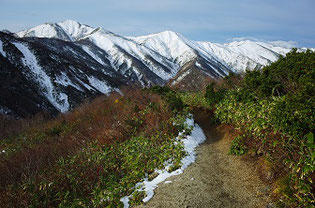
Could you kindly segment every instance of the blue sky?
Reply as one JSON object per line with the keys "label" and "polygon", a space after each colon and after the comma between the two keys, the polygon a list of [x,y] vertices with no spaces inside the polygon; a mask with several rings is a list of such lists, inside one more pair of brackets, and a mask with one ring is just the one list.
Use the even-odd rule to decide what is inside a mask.
{"label": "blue sky", "polygon": [[315,0],[89,0],[85,1],[81,0],[0,0],[0,29],[8,29],[13,32],[32,27],[47,22],[57,22],[68,19],[75,20],[96,27],[100,26],[117,34],[131,36],[142,35],[159,32],[166,30],[170,30],[178,32],[190,39],[195,40],[217,42],[221,43],[230,41],[234,38],[252,38],[271,41],[276,40],[292,41],[296,42],[298,46],[315,47]]}

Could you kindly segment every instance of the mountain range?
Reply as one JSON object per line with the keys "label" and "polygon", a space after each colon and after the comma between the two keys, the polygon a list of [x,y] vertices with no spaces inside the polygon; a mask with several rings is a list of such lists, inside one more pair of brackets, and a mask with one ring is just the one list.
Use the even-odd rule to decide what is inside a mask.
{"label": "mountain range", "polygon": [[227,75],[231,72],[241,72],[247,69],[260,68],[277,60],[279,56],[287,53],[292,49],[276,42],[266,42],[246,40],[232,42],[223,44],[190,40],[175,32],[169,31],[137,37],[124,37],[101,28],[95,28],[70,20],[57,23],[47,23],[16,33],[5,31],[0,32],[0,113],[8,114],[18,117],[24,117],[42,111],[46,111],[52,114],[68,111],[83,101],[101,94],[107,94],[113,91],[120,92],[119,87],[133,85],[144,87],[155,85],[163,85],[167,83],[178,86],[184,86],[193,89],[206,78],[219,79]]}

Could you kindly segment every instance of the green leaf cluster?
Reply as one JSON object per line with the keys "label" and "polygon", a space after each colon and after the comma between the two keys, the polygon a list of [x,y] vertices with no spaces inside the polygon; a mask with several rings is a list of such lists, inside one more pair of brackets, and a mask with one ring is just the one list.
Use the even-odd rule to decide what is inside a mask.
{"label": "green leaf cluster", "polygon": [[[223,123],[233,124],[239,132],[242,132],[242,137],[237,137],[232,143],[230,153],[238,155],[243,154],[247,148],[252,148],[256,150],[260,150],[265,157],[289,176],[288,188],[292,194],[285,197],[284,203],[289,206],[310,207],[315,201],[313,179],[314,181],[315,159],[313,134],[315,127],[315,53],[309,50],[305,52],[298,52],[294,49],[284,57],[280,57],[279,60],[259,70],[248,71],[243,75],[238,84],[233,87],[228,84],[222,84],[218,86],[212,84],[208,86],[206,97],[210,102],[215,104],[215,116]],[[222,96],[215,90],[216,86],[219,90],[222,86],[225,90]]]}

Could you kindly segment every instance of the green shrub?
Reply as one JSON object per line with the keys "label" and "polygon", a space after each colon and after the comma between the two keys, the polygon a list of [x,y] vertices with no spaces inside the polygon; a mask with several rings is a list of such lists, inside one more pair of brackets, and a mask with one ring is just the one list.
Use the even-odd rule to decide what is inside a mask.
{"label": "green shrub", "polygon": [[164,97],[168,103],[171,110],[179,112],[183,110],[184,109],[186,105],[185,105],[177,92],[173,90],[168,87],[164,86],[155,86],[148,89],[149,91],[155,93]]}
{"label": "green shrub", "polygon": [[210,106],[213,106],[214,104],[219,102],[224,98],[225,94],[228,91],[224,88],[220,88],[216,90],[215,89],[215,83],[213,82],[206,87],[205,97]]}
{"label": "green shrub", "polygon": [[247,149],[245,145],[244,144],[244,138],[241,136],[237,136],[232,142],[230,147],[229,154],[233,155],[237,155],[239,156],[245,154],[247,151]]}
{"label": "green shrub", "polygon": [[259,97],[279,96],[284,95],[290,92],[296,92],[300,90],[309,84],[314,83],[315,75],[315,52],[308,50],[306,52],[298,53],[296,49],[294,49],[284,57],[282,55],[279,60],[265,67],[261,70],[246,71],[243,82],[243,87],[248,90],[254,92]]}
{"label": "green shrub", "polygon": [[[140,203],[145,193],[139,192],[135,189],[135,185],[143,179],[146,173],[152,173],[155,168],[164,168],[165,162],[173,162],[174,167],[179,167],[181,159],[186,154],[183,150],[183,145],[177,141],[175,145],[175,135],[162,135],[158,133],[149,138],[141,136],[137,136],[125,141],[125,142],[102,146],[96,143],[92,143],[89,147],[84,148],[81,152],[70,158],[61,158],[58,163],[52,169],[45,172],[41,175],[42,180],[38,183],[37,181],[26,182],[23,186],[29,198],[29,205],[40,207],[44,205],[49,206],[54,206],[69,207],[73,206],[86,207],[121,207],[120,197],[131,195],[131,204],[135,205]],[[191,130],[181,123],[185,121],[178,116],[177,125],[182,126],[188,132]]]}
{"label": "green shrub", "polygon": [[149,91],[153,92],[157,94],[165,96],[166,95],[171,92],[175,92],[173,90],[166,86],[154,86],[150,88],[149,87]]}
{"label": "green shrub", "polygon": [[202,92],[180,92],[178,93],[184,104],[189,106],[192,107],[199,108],[210,109],[211,107],[207,101],[205,97]]}
{"label": "green shrub", "polygon": [[[315,98],[314,94],[315,90],[315,53],[310,51],[299,53],[294,49],[284,57],[261,70],[247,71],[237,87],[233,88],[226,88],[223,98],[217,99],[214,85],[210,85],[208,89],[208,99],[215,104],[215,116],[223,123],[233,124],[238,131],[242,133],[242,136],[236,137],[231,146],[230,153],[238,155],[245,153],[248,148],[260,149],[263,154],[269,158],[280,171],[289,180],[287,190],[291,190],[292,194],[286,196],[284,202],[286,206],[299,207],[311,207],[315,202],[313,179],[315,164],[315,147],[312,133],[315,129]],[[223,80],[222,86],[226,85]]]}
{"label": "green shrub", "polygon": [[164,168],[166,161],[174,163],[172,168],[180,167],[181,163],[181,158],[185,156],[182,143],[175,139],[180,131],[184,131],[182,138],[192,130],[184,123],[187,116],[186,111],[181,110],[184,106],[177,94],[173,96],[175,92],[159,88],[164,95],[162,97],[150,92],[141,90],[124,91],[124,96],[113,94],[108,97],[101,97],[70,112],[30,130],[22,134],[17,138],[9,140],[2,140],[0,150],[5,149],[6,155],[0,158],[0,207],[122,207],[120,197],[132,195],[131,205],[140,204],[144,193],[135,191],[135,185],[148,175],[152,174],[156,168]]}

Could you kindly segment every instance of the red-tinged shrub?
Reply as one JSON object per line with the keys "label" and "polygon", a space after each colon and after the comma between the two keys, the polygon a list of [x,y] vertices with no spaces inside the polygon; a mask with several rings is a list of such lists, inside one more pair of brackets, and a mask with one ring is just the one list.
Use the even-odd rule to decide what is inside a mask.
{"label": "red-tinged shrub", "polygon": [[46,122],[37,118],[34,122],[31,120],[32,125],[27,128],[23,128],[21,132],[12,139],[5,140],[1,144],[0,149],[5,151],[6,155],[0,158],[0,183],[2,187],[12,184],[17,184],[19,181],[37,177],[38,173],[54,164],[56,160],[62,157],[66,157],[74,154],[88,143],[95,141],[102,145],[120,141],[124,141],[141,132],[146,135],[150,135],[161,129],[162,132],[175,131],[172,126],[165,123],[172,115],[165,102],[157,95],[153,94],[137,89],[122,89],[123,96],[118,93],[114,93],[109,96],[102,96],[95,99],[89,103],[85,103],[70,112],[60,115],[56,118]]}

